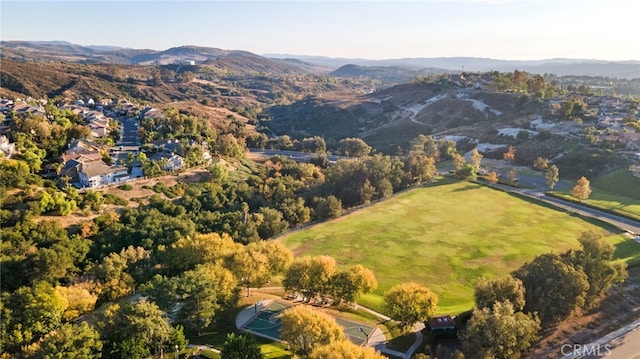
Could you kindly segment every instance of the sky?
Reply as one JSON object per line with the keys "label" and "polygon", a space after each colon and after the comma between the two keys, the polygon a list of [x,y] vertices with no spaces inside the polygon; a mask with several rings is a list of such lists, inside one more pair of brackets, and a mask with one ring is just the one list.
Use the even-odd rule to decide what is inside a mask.
{"label": "sky", "polygon": [[640,7],[635,0],[479,0],[368,1],[344,0],[317,1],[303,0],[291,1],[165,1],[161,0],[131,1],[13,1],[1,0],[0,5],[0,40],[67,41],[82,45],[105,45],[160,50],[183,45],[194,45],[233,50],[244,50],[259,54],[284,54],[373,59],[470,56],[510,60],[535,60],[553,58],[571,58],[613,60],[640,60]]}

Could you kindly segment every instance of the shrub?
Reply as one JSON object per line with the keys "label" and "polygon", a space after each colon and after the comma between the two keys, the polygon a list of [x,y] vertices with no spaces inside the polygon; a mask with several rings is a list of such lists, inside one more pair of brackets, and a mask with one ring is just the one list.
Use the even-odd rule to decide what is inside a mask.
{"label": "shrub", "polygon": [[120,190],[129,191],[133,189],[133,186],[131,184],[125,183],[127,184],[123,184],[118,187]]}
{"label": "shrub", "polygon": [[122,197],[112,194],[107,194],[103,197],[105,198],[105,203],[108,204],[112,204],[124,206],[128,205],[129,201],[126,199]]}

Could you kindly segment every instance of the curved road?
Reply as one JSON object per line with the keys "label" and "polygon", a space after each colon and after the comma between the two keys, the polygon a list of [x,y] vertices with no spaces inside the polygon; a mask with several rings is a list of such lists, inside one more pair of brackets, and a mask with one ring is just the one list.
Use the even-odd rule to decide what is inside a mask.
{"label": "curved road", "polygon": [[517,188],[500,184],[487,184],[490,186],[496,187],[508,192],[518,193],[550,204],[557,207],[588,217],[600,220],[609,223],[633,234],[640,234],[640,222],[603,211],[553,197],[547,196],[542,191],[535,189],[529,189]]}
{"label": "curved road", "polygon": [[624,230],[626,230],[635,234],[640,234],[640,222],[599,210],[562,200],[554,197],[550,197],[542,194],[543,197],[539,197],[537,198],[555,205],[589,217],[598,219],[605,222],[610,223]]}

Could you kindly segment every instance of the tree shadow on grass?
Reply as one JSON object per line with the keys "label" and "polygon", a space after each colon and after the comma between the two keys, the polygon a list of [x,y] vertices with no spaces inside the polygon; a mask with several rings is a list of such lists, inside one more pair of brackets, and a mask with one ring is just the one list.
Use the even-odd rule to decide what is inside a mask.
{"label": "tree shadow on grass", "polygon": [[469,183],[463,187],[452,190],[451,192],[464,192],[474,190],[483,187],[482,185]]}

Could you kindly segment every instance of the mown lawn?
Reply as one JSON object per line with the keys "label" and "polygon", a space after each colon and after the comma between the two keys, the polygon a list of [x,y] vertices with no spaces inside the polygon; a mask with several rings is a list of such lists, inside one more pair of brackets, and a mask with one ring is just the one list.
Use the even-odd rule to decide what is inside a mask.
{"label": "mown lawn", "polygon": [[414,281],[427,285],[439,296],[439,313],[458,313],[473,307],[473,283],[481,276],[491,277],[508,274],[537,255],[548,252],[559,253],[578,246],[577,239],[583,231],[594,230],[606,233],[611,243],[626,246],[616,254],[633,257],[640,252],[640,247],[629,247],[621,235],[612,235],[606,228],[572,215],[523,200],[503,192],[466,182],[441,181],[434,185],[405,192],[391,199],[368,207],[341,218],[280,237],[282,241],[297,254],[330,255],[336,258],[339,264],[345,267],[359,263],[375,271],[379,282],[377,291],[360,299],[361,304],[382,311],[381,295],[392,286],[401,282]]}
{"label": "mown lawn", "polygon": [[586,202],[596,206],[637,216],[640,216],[640,178],[634,176],[626,169],[621,169],[595,179],[591,182],[592,193]]}

